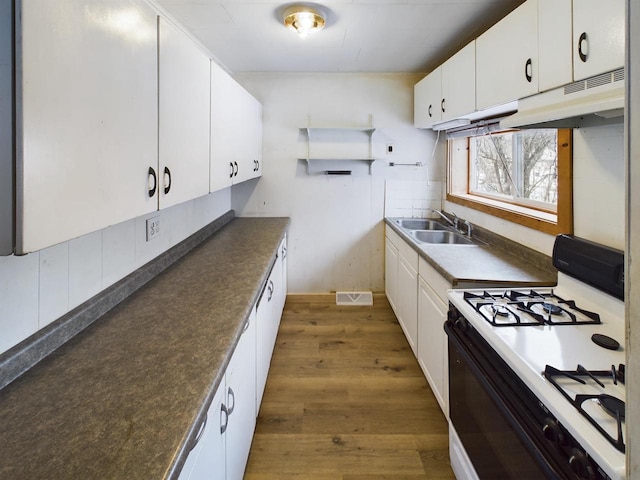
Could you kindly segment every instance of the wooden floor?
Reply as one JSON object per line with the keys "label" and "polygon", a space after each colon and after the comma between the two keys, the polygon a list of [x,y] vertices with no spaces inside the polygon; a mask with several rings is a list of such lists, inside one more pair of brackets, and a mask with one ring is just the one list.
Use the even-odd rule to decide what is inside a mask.
{"label": "wooden floor", "polygon": [[246,480],[294,480],[455,479],[449,464],[447,423],[385,297],[376,295],[373,307],[335,306],[335,295],[320,296],[289,296],[284,311],[245,475]]}

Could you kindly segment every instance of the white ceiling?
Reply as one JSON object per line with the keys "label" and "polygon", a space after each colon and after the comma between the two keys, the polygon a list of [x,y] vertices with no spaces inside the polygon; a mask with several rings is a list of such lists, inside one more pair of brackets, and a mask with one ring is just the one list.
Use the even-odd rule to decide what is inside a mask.
{"label": "white ceiling", "polygon": [[158,4],[171,14],[208,48],[220,63],[233,72],[428,72],[454,53],[520,4],[524,0],[327,0],[319,3],[328,14],[326,29],[302,39],[282,24],[282,10],[293,2],[267,0],[155,0]]}

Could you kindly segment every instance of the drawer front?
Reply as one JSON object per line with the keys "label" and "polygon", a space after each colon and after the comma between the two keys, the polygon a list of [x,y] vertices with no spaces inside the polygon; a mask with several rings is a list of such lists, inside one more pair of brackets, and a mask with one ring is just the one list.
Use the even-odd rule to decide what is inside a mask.
{"label": "drawer front", "polygon": [[444,304],[448,306],[447,291],[452,288],[452,285],[428,263],[423,258],[419,258],[419,275],[432,289]]}

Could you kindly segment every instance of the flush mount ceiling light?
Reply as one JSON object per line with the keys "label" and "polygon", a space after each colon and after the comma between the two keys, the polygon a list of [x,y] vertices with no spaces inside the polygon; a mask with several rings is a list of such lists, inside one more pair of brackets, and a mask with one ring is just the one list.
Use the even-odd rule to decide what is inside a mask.
{"label": "flush mount ceiling light", "polygon": [[314,33],[325,27],[325,19],[320,11],[313,7],[306,5],[293,5],[284,10],[283,18],[285,26],[297,32],[302,39],[310,33]]}

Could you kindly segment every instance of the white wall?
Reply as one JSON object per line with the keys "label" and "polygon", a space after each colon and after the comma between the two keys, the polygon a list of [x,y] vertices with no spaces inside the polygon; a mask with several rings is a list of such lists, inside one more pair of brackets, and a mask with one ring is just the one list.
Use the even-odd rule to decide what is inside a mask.
{"label": "white wall", "polygon": [[[115,225],[25,256],[0,257],[0,353],[5,351],[159,255],[220,216],[230,209],[230,188],[158,212]],[[161,235],[148,242],[146,240],[146,219],[157,215],[160,217]]]}
{"label": "white wall", "polygon": [[[383,74],[239,74],[235,78],[263,104],[264,143],[263,150],[264,169],[262,180],[232,188],[232,205],[238,216],[288,216],[292,219],[289,235],[289,293],[296,293],[367,290],[380,291],[384,290],[384,194],[385,180],[442,180],[441,163],[430,160],[434,137],[432,132],[420,131],[413,128],[413,85],[420,79],[421,75]],[[373,116],[376,161],[369,176],[365,164],[352,164],[348,168],[357,170],[350,176],[306,175],[306,164],[296,159],[306,155],[306,144],[299,128],[309,126],[335,126],[356,127],[369,125],[369,115]],[[388,167],[389,160],[400,163],[422,161],[429,165],[424,167]],[[384,149],[387,143],[394,143],[394,154],[386,155]]]}
{"label": "white wall", "polygon": [[[575,129],[573,137],[573,187],[574,209],[574,235],[619,249],[624,249],[625,233],[625,203],[623,133],[623,126],[621,125]],[[457,204],[444,201],[444,209],[470,221],[550,256],[552,252],[555,237]]]}

